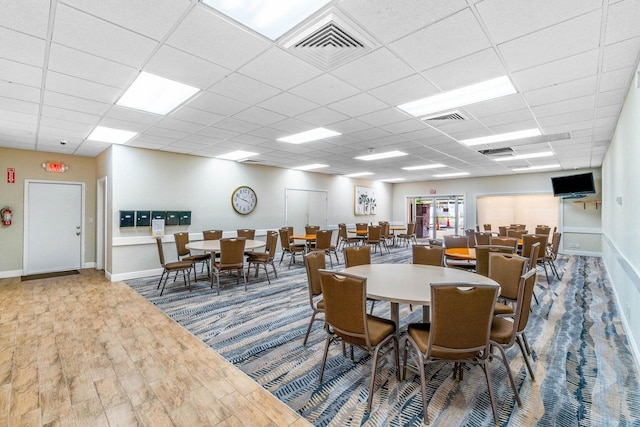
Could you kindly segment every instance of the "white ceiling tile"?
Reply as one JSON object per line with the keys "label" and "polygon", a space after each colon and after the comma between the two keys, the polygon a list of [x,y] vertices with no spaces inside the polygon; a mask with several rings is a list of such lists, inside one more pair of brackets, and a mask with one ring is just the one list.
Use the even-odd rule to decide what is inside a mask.
{"label": "white ceiling tile", "polygon": [[589,51],[526,69],[512,74],[513,82],[519,91],[524,92],[578,79],[594,75],[598,72],[599,54],[599,49],[594,49]]}
{"label": "white ceiling tile", "polygon": [[528,109],[521,109],[494,115],[485,116],[479,121],[486,126],[491,127],[502,125],[510,123],[514,123],[526,121],[532,121],[534,118],[530,110]]}
{"label": "white ceiling tile", "polygon": [[252,145],[256,145],[269,141],[268,139],[251,135],[249,134],[244,134],[237,136],[230,139],[231,141]]}
{"label": "white ceiling tile", "polygon": [[202,89],[206,89],[216,82],[225,77],[230,71],[224,68],[187,53],[181,51],[164,44],[153,56],[145,66],[144,71],[163,77]]}
{"label": "white ceiling tile", "polygon": [[295,118],[320,126],[325,126],[348,119],[348,116],[342,114],[327,108],[322,107],[315,109],[299,115]]}
{"label": "white ceiling tile", "polygon": [[38,114],[39,107],[38,103],[15,99],[3,97],[0,96],[0,105],[3,111],[4,110],[34,115]]}
{"label": "white ceiling tile", "polygon": [[343,134],[348,134],[362,130],[370,127],[370,125],[356,119],[348,119],[341,122],[336,123],[332,124],[332,129],[339,132]]}
{"label": "white ceiling tile", "polygon": [[51,71],[47,73],[46,85],[46,89],[53,91],[96,101],[109,104],[115,103],[121,94],[120,89],[62,74]]}
{"label": "white ceiling tile", "polygon": [[318,107],[315,103],[309,101],[289,93],[284,92],[258,104],[259,107],[267,109],[286,116],[292,117]]}
{"label": "white ceiling tile", "polygon": [[[295,118],[289,118],[269,125],[271,129],[267,128],[251,132],[251,134],[267,138],[271,135],[275,135],[273,139],[275,139],[292,134],[308,130],[314,127],[312,124]],[[282,131],[278,133],[273,131],[273,129]]]}
{"label": "white ceiling tile", "polygon": [[355,117],[388,107],[386,106],[388,105],[378,100],[366,93],[361,93],[356,95],[336,102],[328,105],[328,107],[348,116]]}
{"label": "white ceiling tile", "polygon": [[33,126],[37,124],[37,118],[31,114],[20,112],[13,111],[2,109],[2,113],[0,116],[4,121],[11,122],[29,124],[27,125]]}
{"label": "white ceiling tile", "polygon": [[223,129],[239,133],[246,133],[261,127],[260,125],[235,118],[231,117],[232,118],[226,118],[216,123],[215,126],[217,128]]}
{"label": "white ceiling tile", "polygon": [[640,3],[636,0],[625,0],[608,6],[607,13],[607,21],[605,37],[605,43],[607,45],[625,40],[631,38],[640,36],[640,26],[638,26],[638,17],[640,17]]}
{"label": "white ceiling tile", "polygon": [[602,0],[564,0],[559,2],[555,0],[538,0],[534,2],[526,0],[494,0],[478,2],[477,8],[482,18],[487,25],[493,38],[496,43],[501,43],[542,29],[583,14],[587,12],[599,9],[602,5]]}
{"label": "white ceiling tile", "polygon": [[415,73],[412,69],[386,48],[380,48],[366,55],[352,61],[332,71],[332,74],[363,90],[366,90],[381,86],[391,81],[399,80]]}
{"label": "white ceiling tile", "polygon": [[499,45],[498,47],[511,71],[516,71],[559,59],[597,48],[600,43],[601,10],[597,10],[562,23]]}
{"label": "white ceiling tile", "polygon": [[39,87],[42,81],[42,68],[0,58],[0,80],[4,80],[9,82],[22,84],[30,86]]}
{"label": "white ceiling tile", "polygon": [[74,153],[75,155],[92,157],[96,157],[105,150],[109,148],[111,144],[94,141],[84,141],[81,145]]}
{"label": "white ceiling tile", "polygon": [[596,109],[596,117],[598,118],[611,117],[615,117],[617,118],[619,114],[622,107],[622,105],[618,104],[614,104],[612,105],[600,107]]}
{"label": "white ceiling tile", "polygon": [[603,56],[602,65],[601,69],[604,72],[637,65],[637,54],[640,47],[640,36],[620,42],[605,46]]}
{"label": "white ceiling tile", "polygon": [[622,88],[624,89],[619,89],[600,93],[598,94],[597,105],[598,107],[602,107],[611,105],[622,104],[627,94],[627,88]]}
{"label": "white ceiling tile", "polygon": [[161,120],[163,116],[157,114],[149,113],[140,110],[136,110],[125,107],[114,105],[108,110],[107,117],[139,124],[144,125],[152,125]]}
{"label": "white ceiling tile", "polygon": [[248,122],[259,124],[265,126],[286,119],[286,116],[262,108],[256,107],[250,107],[234,115],[234,117]]}
{"label": "white ceiling tile", "polygon": [[[430,69],[423,72],[423,75],[442,90],[450,90],[498,77],[506,75],[506,71],[500,60],[493,49],[486,49],[481,51],[450,62]],[[471,74],[469,70],[475,70]]]}
{"label": "white ceiling tile", "polygon": [[123,64],[140,68],[157,45],[156,41],[66,6],[58,4],[55,17],[55,25],[56,31],[53,32],[52,41],[85,52],[98,52],[101,57]]}
{"label": "white ceiling tile", "polygon": [[437,22],[391,44],[391,50],[398,54],[401,58],[418,70],[424,70],[450,61],[490,47],[490,44],[481,27],[475,19],[470,10],[466,9],[452,16]]}
{"label": "white ceiling tile", "polygon": [[155,125],[161,128],[168,129],[190,133],[196,132],[202,129],[204,126],[199,124],[181,120],[179,120],[173,117],[165,117]]}
{"label": "white ceiling tile", "polygon": [[40,121],[41,126],[49,127],[64,130],[68,130],[73,131],[79,133],[88,133],[95,127],[91,124],[81,123],[79,122],[71,121],[48,117],[42,117]]}
{"label": "white ceiling tile", "polygon": [[277,47],[272,47],[239,69],[239,72],[245,75],[261,81],[283,90],[286,90],[316,77],[322,73],[319,69],[281,49]]}
{"label": "white ceiling tile", "polygon": [[198,134],[221,140],[232,138],[237,136],[240,134],[237,132],[233,132],[228,130],[217,128],[213,126],[209,126],[197,132]]}
{"label": "white ceiling tile", "polygon": [[353,95],[360,91],[356,88],[329,74],[323,74],[295,87],[288,91],[303,98],[307,99],[320,105],[325,105]]}
{"label": "white ceiling tile", "polygon": [[0,9],[2,12],[0,15],[0,26],[5,27],[35,36],[42,39],[46,39],[49,16],[50,0],[23,0],[19,1],[9,0],[0,0]]}
{"label": "white ceiling tile", "polygon": [[167,44],[227,68],[234,70],[251,60],[270,46],[269,42],[224,19],[205,6],[197,4],[169,38]]}
{"label": "white ceiling tile", "polygon": [[589,77],[539,89],[524,93],[524,97],[531,106],[536,106],[573,98],[587,96],[595,93],[596,76]]}
{"label": "white ceiling tile", "polygon": [[61,129],[56,127],[52,127],[40,125],[38,129],[39,134],[39,138],[48,138],[54,139],[58,141],[65,139],[84,139],[88,135],[90,131],[80,131],[65,129]]}
{"label": "white ceiling tile", "polygon": [[231,116],[250,107],[250,104],[236,100],[207,91],[202,91],[192,98],[187,104],[187,106],[217,114],[221,116]]}
{"label": "white ceiling tile", "polygon": [[126,85],[130,84],[137,75],[137,69],[120,64],[92,55],[52,43],[51,46],[49,60],[49,69],[54,71],[92,81],[115,87],[122,88]]}
{"label": "white ceiling tile", "polygon": [[555,126],[561,124],[579,122],[589,121],[594,119],[594,112],[593,109],[577,111],[551,116],[541,118],[537,121],[544,127]]}
{"label": "white ceiling tile", "polygon": [[45,91],[44,96],[44,104],[69,110],[98,115],[102,115],[109,109],[109,105],[104,103],[94,101],[54,92],[50,91]]}
{"label": "white ceiling tile", "polygon": [[188,107],[189,106],[182,106],[172,113],[171,117],[176,119],[203,125],[207,126],[218,122],[225,117],[214,113],[206,111]]}
{"label": "white ceiling tile", "polygon": [[190,135],[191,133],[157,127],[159,126],[154,126],[144,131],[143,135],[157,136],[169,139],[173,141],[182,139]]}
{"label": "white ceiling tile", "polygon": [[489,101],[488,101],[463,107],[463,112],[469,112],[474,116],[480,118],[485,116],[497,114],[528,107],[520,94],[513,94]]}
{"label": "white ceiling tile", "polygon": [[407,118],[406,114],[395,108],[388,108],[363,115],[358,117],[357,119],[370,124],[373,126],[381,126],[393,123],[401,122],[406,120]]}
{"label": "white ceiling tile", "polygon": [[401,134],[405,137],[411,138],[413,136],[407,136],[407,134],[413,135],[410,133],[417,131],[421,131],[426,129],[430,129],[421,121],[416,119],[409,119],[402,121],[393,123],[379,126],[383,129],[393,134]]}
{"label": "white ceiling tile", "polygon": [[61,1],[87,13],[98,17],[154,39],[161,40],[176,22],[179,17],[186,11],[190,4],[189,0],[155,0],[151,2],[141,2],[126,0],[95,1],[91,0],[63,0]]}
{"label": "white ceiling tile", "polygon": [[410,76],[376,88],[369,90],[368,93],[385,102],[389,105],[398,105],[441,92],[426,79],[418,73]]}
{"label": "white ceiling tile", "polygon": [[593,109],[595,106],[595,94],[584,97],[573,98],[566,100],[532,107],[532,110],[536,117],[540,118],[555,115],[588,109]]}
{"label": "white ceiling tile", "polygon": [[237,73],[232,73],[224,79],[212,86],[208,91],[247,103],[253,104],[258,103],[268,98],[272,97],[281,92],[279,89],[242,75]]}
{"label": "white ceiling tile", "polygon": [[5,28],[0,26],[0,40],[3,40],[0,44],[0,57],[14,61],[38,67],[42,67],[44,63],[45,51],[45,40]]}
{"label": "white ceiling tile", "polygon": [[599,90],[603,92],[606,91],[623,88],[628,88],[631,82],[634,70],[633,67],[627,67],[622,69],[602,73],[600,83]]}

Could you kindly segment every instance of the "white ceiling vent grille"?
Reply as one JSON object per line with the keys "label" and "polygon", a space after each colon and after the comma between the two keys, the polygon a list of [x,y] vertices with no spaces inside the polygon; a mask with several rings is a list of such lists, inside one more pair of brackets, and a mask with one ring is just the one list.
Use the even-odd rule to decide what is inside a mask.
{"label": "white ceiling vent grille", "polygon": [[364,31],[338,13],[336,9],[330,9],[312,21],[294,29],[292,33],[283,38],[282,45],[290,52],[320,68],[327,70],[335,68],[365,54],[373,49],[376,45],[370,37],[366,36]]}
{"label": "white ceiling vent grille", "polygon": [[457,110],[452,110],[454,111],[450,111],[442,113],[438,113],[429,116],[421,117],[421,120],[426,121],[455,121],[468,120],[461,112]]}
{"label": "white ceiling vent grille", "polygon": [[511,157],[515,154],[512,148],[510,147],[504,147],[506,148],[488,149],[484,150],[480,150],[479,153],[480,153],[494,159],[497,158]]}

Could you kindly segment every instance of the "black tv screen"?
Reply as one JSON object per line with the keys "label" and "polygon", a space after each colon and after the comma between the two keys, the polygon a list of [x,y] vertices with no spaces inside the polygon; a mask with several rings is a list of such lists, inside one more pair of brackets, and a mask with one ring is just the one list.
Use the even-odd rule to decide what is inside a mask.
{"label": "black tv screen", "polygon": [[553,177],[551,179],[554,196],[568,198],[578,198],[583,197],[588,194],[592,194],[596,192],[595,189],[593,174],[591,173],[585,173],[583,174],[571,175],[567,176]]}

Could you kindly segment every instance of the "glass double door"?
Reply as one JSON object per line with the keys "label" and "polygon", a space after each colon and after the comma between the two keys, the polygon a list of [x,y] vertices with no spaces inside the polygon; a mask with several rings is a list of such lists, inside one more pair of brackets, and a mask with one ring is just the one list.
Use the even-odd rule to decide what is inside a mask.
{"label": "glass double door", "polygon": [[417,196],[408,198],[408,203],[409,221],[416,223],[416,238],[424,238],[441,239],[445,235],[464,234],[464,196],[458,195],[451,196]]}

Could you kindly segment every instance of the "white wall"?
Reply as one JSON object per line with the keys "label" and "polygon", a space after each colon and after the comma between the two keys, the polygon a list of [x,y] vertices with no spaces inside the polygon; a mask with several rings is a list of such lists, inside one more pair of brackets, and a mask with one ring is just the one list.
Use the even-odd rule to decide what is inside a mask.
{"label": "white wall", "polygon": [[[393,192],[393,223],[407,223],[406,197],[419,195],[428,196],[435,190],[435,196],[456,195],[465,195],[465,228],[473,228],[477,224],[476,213],[476,198],[480,196],[497,195],[536,194],[552,194],[550,177],[586,172],[593,172],[597,193],[583,200],[600,200],[600,169],[589,169],[591,170],[536,173],[474,178],[430,181],[395,184]],[[599,205],[597,210],[595,205],[588,205],[584,210],[582,204],[575,203],[571,200],[561,200],[560,204],[559,231],[563,232],[561,252],[571,254],[600,255],[601,251],[600,237],[601,233],[601,210]],[[574,248],[576,242],[580,247]]]}
{"label": "white wall", "polygon": [[638,310],[640,306],[640,259],[637,254],[640,243],[640,222],[638,218],[640,210],[640,192],[637,187],[640,180],[640,91],[637,76],[630,88],[613,137],[602,166],[603,182],[603,200],[602,207],[603,229],[603,257],[621,308],[623,313],[625,323],[630,334],[637,362],[640,366],[640,314]]}
{"label": "white wall", "polygon": [[[123,146],[113,146],[110,153],[111,163],[112,202],[109,208],[113,215],[109,225],[112,230],[110,278],[116,280],[153,274],[159,266],[155,242],[150,237],[150,227],[120,228],[118,211],[123,210],[188,210],[192,212],[191,226],[174,226],[166,228],[166,235],[179,231],[187,231],[195,238],[201,238],[201,230],[216,228],[234,234],[237,228],[253,228],[257,230],[277,229],[285,225],[285,188],[328,191],[328,228],[334,228],[341,222],[353,224],[357,221],[369,222],[390,219],[392,184],[352,179],[346,177],[276,168]],[[375,187],[378,203],[376,216],[354,216],[354,185]],[[240,185],[251,186],[257,193],[258,203],[254,212],[245,216],[237,214],[231,207],[231,192]],[[175,260],[175,246],[170,242],[164,245],[168,260]]]}

